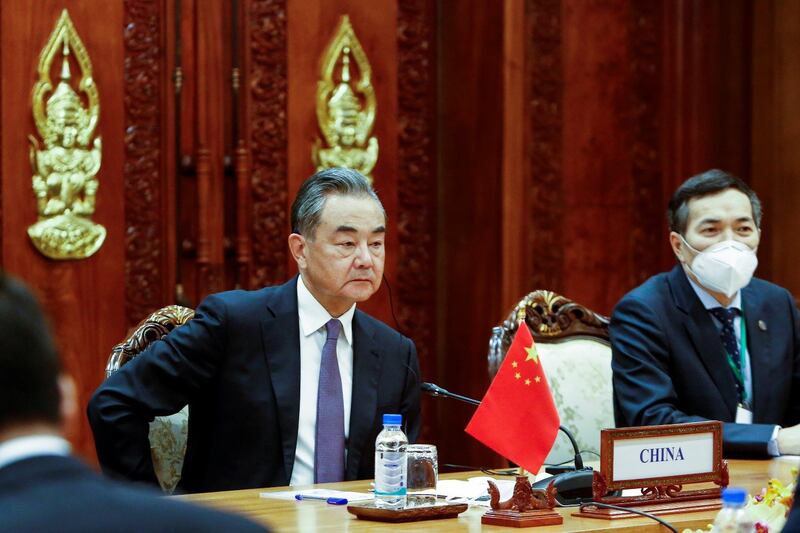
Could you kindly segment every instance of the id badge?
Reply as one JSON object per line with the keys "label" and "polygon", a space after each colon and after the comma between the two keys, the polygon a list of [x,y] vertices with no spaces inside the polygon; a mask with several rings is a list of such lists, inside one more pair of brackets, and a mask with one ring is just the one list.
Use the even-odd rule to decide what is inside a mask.
{"label": "id badge", "polygon": [[753,418],[753,414],[751,410],[747,409],[741,405],[738,405],[737,408],[735,422],[742,424],[752,424]]}

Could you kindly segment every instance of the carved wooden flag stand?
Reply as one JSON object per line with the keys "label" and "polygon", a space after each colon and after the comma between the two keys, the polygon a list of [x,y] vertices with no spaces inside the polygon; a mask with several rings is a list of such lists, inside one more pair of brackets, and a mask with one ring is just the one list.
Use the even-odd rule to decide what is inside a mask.
{"label": "carved wooden flag stand", "polygon": [[563,523],[563,517],[554,511],[556,488],[551,481],[546,491],[534,490],[526,474],[517,476],[512,498],[503,502],[499,501],[499,490],[492,480],[488,481],[488,489],[491,499],[491,510],[486,512],[481,519],[482,524],[512,527],[529,527],[549,525],[559,525]]}

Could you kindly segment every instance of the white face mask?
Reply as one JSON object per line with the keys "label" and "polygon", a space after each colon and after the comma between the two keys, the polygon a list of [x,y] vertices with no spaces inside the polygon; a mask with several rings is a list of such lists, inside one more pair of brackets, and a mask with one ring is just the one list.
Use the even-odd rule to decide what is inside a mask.
{"label": "white face mask", "polygon": [[682,242],[696,254],[691,266],[686,262],[686,268],[695,275],[697,281],[707,289],[724,294],[730,298],[749,283],[757,266],[758,262],[755,251],[745,244],[734,240],[729,240],[714,244],[702,251],[695,250],[681,235]]}

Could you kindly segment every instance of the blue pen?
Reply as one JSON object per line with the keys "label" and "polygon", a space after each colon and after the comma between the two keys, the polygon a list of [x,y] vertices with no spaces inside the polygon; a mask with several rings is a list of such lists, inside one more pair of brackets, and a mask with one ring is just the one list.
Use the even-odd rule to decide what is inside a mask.
{"label": "blue pen", "polygon": [[295,499],[299,501],[304,500],[318,500],[325,501],[329,504],[334,505],[344,505],[348,503],[348,500],[345,498],[327,497],[319,496],[312,496],[308,495],[296,494]]}

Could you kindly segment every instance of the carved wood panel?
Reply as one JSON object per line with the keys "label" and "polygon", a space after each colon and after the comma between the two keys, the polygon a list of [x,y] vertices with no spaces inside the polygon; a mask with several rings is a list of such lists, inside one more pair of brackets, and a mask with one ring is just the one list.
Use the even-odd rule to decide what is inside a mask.
{"label": "carved wood panel", "polygon": [[166,178],[162,164],[162,117],[165,112],[162,93],[163,89],[164,51],[162,35],[163,13],[161,0],[124,0],[125,21],[124,33],[125,60],[124,64],[125,148],[124,180],[125,204],[125,307],[128,327],[138,323],[151,312],[163,305],[168,294],[169,280],[165,278],[164,260],[168,253],[164,236],[168,219],[165,215],[164,183]]}
{"label": "carved wood panel", "polygon": [[285,0],[250,0],[247,12],[249,67],[247,76],[249,117],[247,138],[249,142],[252,156],[251,180],[252,194],[252,243],[253,265],[249,287],[254,288],[285,282],[287,275],[287,250],[286,237],[288,228],[287,135],[288,124],[287,107],[287,25]]}
{"label": "carved wood panel", "polygon": [[[525,0],[525,74],[527,186],[528,255],[524,270],[527,289],[555,289],[601,312],[609,313],[621,295],[670,264],[663,214],[670,186],[664,172],[666,132],[664,128],[662,101],[664,75],[662,29],[665,23],[663,5],[656,2],[635,2],[627,0],[602,0],[589,6],[582,1]],[[597,284],[598,275],[605,281]]]}
{"label": "carved wood panel", "polygon": [[557,0],[525,0],[525,108],[526,183],[527,189],[525,218],[531,222],[531,231],[525,232],[527,254],[524,272],[528,290],[539,289],[563,290],[564,249],[562,243],[565,192],[562,185],[563,77],[561,2]]}
{"label": "carved wood panel", "polygon": [[[433,266],[436,261],[436,239],[434,234],[437,191],[435,145],[435,75],[436,71],[435,14],[432,4],[425,0],[399,2],[397,37],[398,41],[398,69],[405,74],[398,77],[398,195],[399,266],[397,272],[398,318],[401,329],[412,336],[417,346],[423,379],[429,381],[437,380],[435,354],[436,281]],[[430,416],[424,419],[423,436],[429,436],[434,422]]]}

